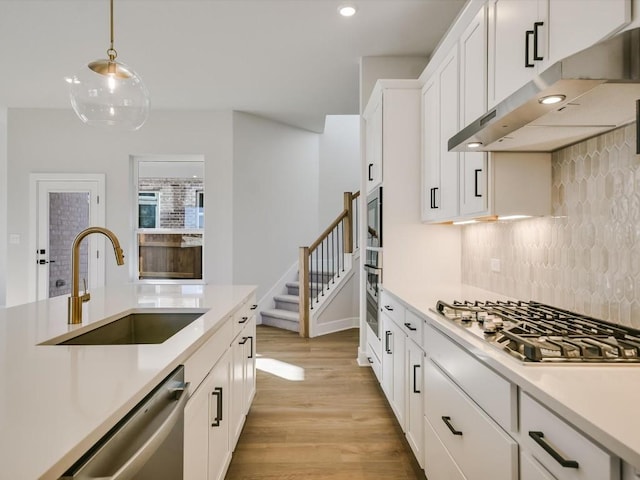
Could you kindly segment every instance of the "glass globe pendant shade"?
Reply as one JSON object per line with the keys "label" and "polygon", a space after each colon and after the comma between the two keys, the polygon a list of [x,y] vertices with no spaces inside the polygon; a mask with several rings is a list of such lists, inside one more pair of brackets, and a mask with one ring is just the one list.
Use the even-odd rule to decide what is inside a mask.
{"label": "glass globe pendant shade", "polygon": [[124,64],[115,61],[115,55],[110,54],[110,58],[97,60],[86,65],[68,81],[72,107],[82,122],[89,125],[121,130],[137,130],[144,124],[148,117],[150,105],[149,93],[141,78],[129,67]]}

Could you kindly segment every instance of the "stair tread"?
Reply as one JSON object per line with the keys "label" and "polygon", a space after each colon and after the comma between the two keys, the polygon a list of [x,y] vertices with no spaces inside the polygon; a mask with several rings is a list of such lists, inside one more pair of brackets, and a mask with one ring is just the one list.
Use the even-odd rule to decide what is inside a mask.
{"label": "stair tread", "polygon": [[292,321],[299,321],[299,314],[296,312],[292,312],[287,310],[275,309],[268,309],[270,310],[265,310],[260,313],[263,315],[267,315],[272,317],[279,318]]}
{"label": "stair tread", "polygon": [[279,301],[291,303],[299,303],[299,296],[297,295],[285,294],[281,294],[274,296],[275,301]]}
{"label": "stair tread", "polygon": [[[293,281],[295,282],[288,282],[286,283],[286,287],[299,287],[299,282],[297,281]],[[319,288],[324,284],[317,282],[310,282],[310,284],[312,288],[317,287],[315,288]]]}

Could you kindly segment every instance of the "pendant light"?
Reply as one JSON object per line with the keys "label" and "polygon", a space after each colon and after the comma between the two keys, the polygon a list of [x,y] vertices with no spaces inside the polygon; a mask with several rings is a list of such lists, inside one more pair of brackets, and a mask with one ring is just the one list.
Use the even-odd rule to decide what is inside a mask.
{"label": "pendant light", "polygon": [[86,65],[75,75],[67,80],[70,85],[70,97],[72,106],[76,114],[85,124],[121,130],[138,130],[144,123],[148,116],[150,103],[148,90],[136,72],[125,64],[116,61],[117,53],[114,47],[114,29],[113,0],[110,0],[110,46],[107,51],[108,59],[98,59]]}

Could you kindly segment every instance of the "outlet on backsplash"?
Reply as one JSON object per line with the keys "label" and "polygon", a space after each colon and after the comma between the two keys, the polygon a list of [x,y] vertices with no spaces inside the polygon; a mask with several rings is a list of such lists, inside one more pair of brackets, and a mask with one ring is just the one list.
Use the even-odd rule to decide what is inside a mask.
{"label": "outlet on backsplash", "polygon": [[501,263],[500,259],[496,258],[491,258],[490,263],[490,268],[491,272],[499,273],[501,270]]}

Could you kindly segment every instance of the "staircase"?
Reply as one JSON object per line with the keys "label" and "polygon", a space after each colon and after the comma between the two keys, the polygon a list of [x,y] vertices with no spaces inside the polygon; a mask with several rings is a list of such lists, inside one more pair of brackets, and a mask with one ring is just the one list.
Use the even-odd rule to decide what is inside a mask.
{"label": "staircase", "polygon": [[[267,310],[261,311],[262,324],[284,329],[292,331],[299,332],[300,317],[299,310],[299,281],[286,282],[286,293],[274,296],[275,308]],[[314,296],[320,291],[325,289],[327,284],[331,281],[332,277],[327,274],[323,276],[313,273],[313,279],[325,279],[323,283],[315,282],[310,283],[311,290]]]}

